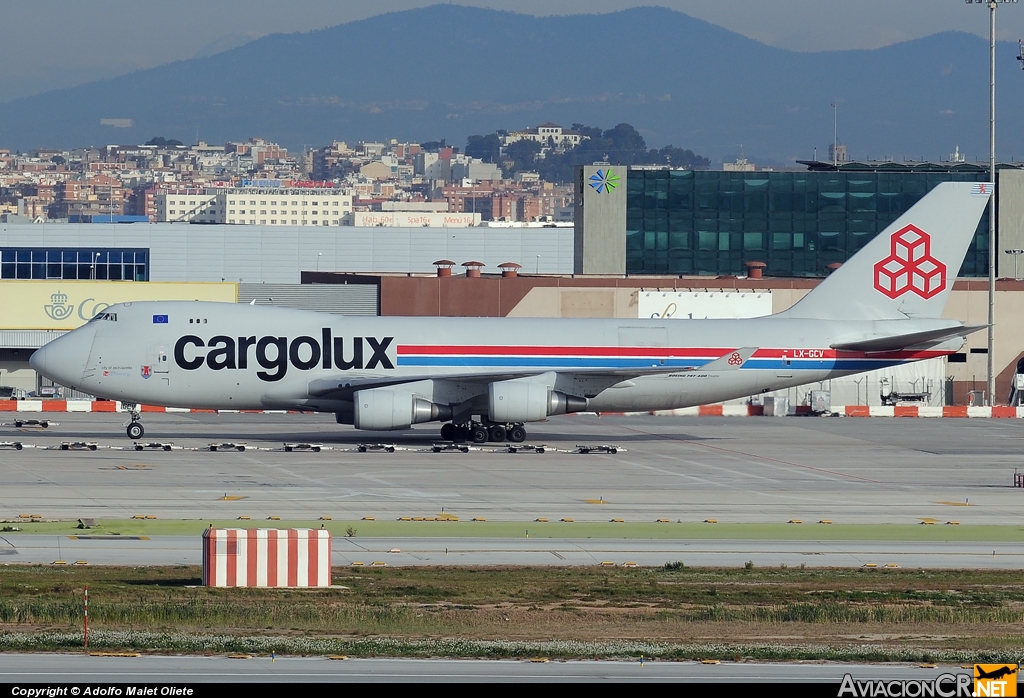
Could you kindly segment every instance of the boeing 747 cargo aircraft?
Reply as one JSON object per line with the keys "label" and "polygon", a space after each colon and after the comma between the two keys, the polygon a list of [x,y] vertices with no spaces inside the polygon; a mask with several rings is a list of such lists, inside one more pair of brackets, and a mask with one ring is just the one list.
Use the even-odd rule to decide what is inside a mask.
{"label": "boeing 747 cargo aircraft", "polygon": [[726,400],[953,353],[962,348],[967,334],[978,329],[940,316],[989,196],[988,184],[941,183],[790,309],[763,318],[702,320],[350,317],[263,306],[200,302],[135,302],[110,306],[86,324],[36,351],[29,362],[36,370],[60,384],[127,404],[132,413],[127,436],[140,439],[144,432],[137,409],[139,404],[220,409],[283,409],[335,413],[338,422],[367,430],[395,430],[430,421],[442,421],[441,436],[453,440],[522,442],[526,437],[525,424],[570,412],[664,410]]}

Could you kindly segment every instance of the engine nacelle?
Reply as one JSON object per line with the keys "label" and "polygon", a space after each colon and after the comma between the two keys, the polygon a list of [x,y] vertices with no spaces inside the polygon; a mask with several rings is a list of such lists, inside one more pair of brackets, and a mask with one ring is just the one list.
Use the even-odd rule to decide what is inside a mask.
{"label": "engine nacelle", "polygon": [[489,417],[493,422],[506,423],[540,421],[551,415],[582,411],[586,409],[586,399],[568,395],[551,390],[545,384],[516,379],[491,383],[488,390],[489,404]]}
{"label": "engine nacelle", "polygon": [[415,396],[410,393],[392,389],[379,388],[354,392],[354,425],[357,429],[370,430],[391,430],[408,428],[413,424],[439,420],[451,419],[452,411],[449,406],[439,405]]}
{"label": "engine nacelle", "polygon": [[549,402],[548,415],[554,415],[586,411],[587,407],[587,400],[576,396],[568,395],[558,392],[552,391],[549,397]]}

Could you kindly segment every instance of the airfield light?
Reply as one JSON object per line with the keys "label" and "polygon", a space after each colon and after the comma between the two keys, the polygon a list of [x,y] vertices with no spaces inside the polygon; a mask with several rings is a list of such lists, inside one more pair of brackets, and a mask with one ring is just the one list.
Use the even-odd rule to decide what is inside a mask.
{"label": "airfield light", "polygon": [[1014,256],[1014,280],[1020,280],[1018,272],[1018,261],[1019,255],[1024,254],[1024,249],[1008,249],[1004,251],[1006,254],[1010,254]]}

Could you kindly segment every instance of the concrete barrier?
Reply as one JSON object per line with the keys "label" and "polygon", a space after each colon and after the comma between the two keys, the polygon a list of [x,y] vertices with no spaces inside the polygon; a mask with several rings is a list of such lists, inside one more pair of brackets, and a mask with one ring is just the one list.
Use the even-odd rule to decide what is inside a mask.
{"label": "concrete barrier", "polygon": [[[909,405],[891,406],[833,405],[832,414],[849,417],[949,418],[997,418],[1001,419],[1024,418],[1024,407],[1004,406],[945,406]],[[127,412],[122,403],[113,401],[77,399],[29,399],[25,400],[0,400],[0,412]],[[605,416],[635,416],[639,415],[688,417],[695,416],[751,417],[764,415],[764,406],[745,404],[712,404],[666,410],[644,412],[600,413]],[[138,409],[144,413],[153,413],[290,414],[298,411],[278,410],[220,410],[170,407],[143,405]],[[797,405],[792,410],[798,416],[813,416],[808,405]]]}

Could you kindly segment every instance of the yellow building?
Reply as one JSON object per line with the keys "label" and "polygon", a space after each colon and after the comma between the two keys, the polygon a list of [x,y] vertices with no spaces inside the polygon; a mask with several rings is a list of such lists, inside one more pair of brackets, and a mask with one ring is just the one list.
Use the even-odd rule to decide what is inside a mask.
{"label": "yellow building", "polygon": [[124,302],[158,300],[193,300],[237,303],[238,287],[237,283],[191,283],[157,282],[140,283],[117,281],[59,280],[2,280],[0,284],[0,385],[19,388],[27,392],[38,390],[36,374],[29,367],[28,358],[34,350],[68,331],[78,327],[109,306]]}

